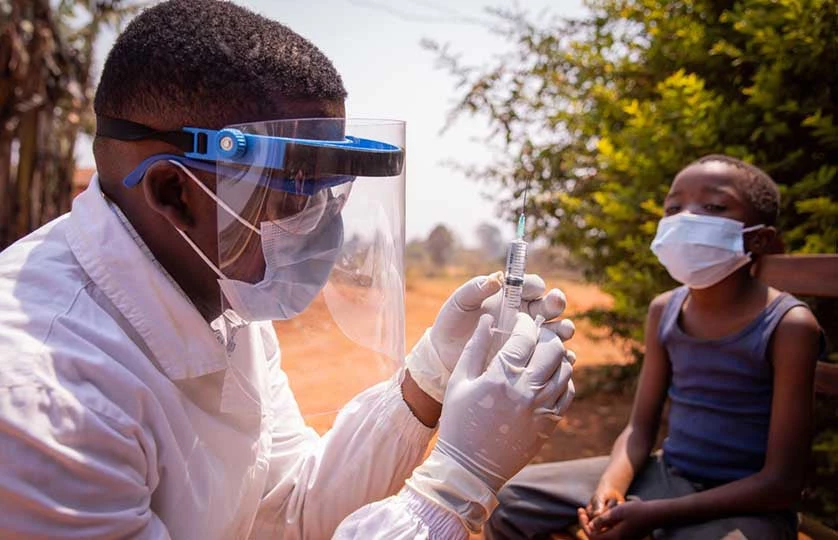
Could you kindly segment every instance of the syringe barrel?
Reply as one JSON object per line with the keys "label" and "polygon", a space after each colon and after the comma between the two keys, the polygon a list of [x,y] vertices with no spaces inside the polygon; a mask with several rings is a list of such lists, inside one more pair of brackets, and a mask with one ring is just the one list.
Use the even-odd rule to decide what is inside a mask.
{"label": "syringe barrel", "polygon": [[520,239],[511,241],[508,247],[505,274],[507,285],[512,280],[514,285],[522,285],[525,269],[528,243]]}
{"label": "syringe barrel", "polygon": [[502,301],[499,310],[494,328],[494,337],[492,351],[492,356],[496,353],[509,337],[516,322],[516,316],[521,306],[527,249],[527,243],[519,238],[510,242],[507,253]]}
{"label": "syringe barrel", "polygon": [[[504,311],[513,311],[513,318],[515,313],[520,308],[527,251],[527,243],[520,240],[516,240],[510,243],[507,254],[507,259],[505,271],[505,278],[503,296],[503,306],[508,309],[501,309],[500,318],[503,318]],[[499,323],[499,328],[502,328]]]}

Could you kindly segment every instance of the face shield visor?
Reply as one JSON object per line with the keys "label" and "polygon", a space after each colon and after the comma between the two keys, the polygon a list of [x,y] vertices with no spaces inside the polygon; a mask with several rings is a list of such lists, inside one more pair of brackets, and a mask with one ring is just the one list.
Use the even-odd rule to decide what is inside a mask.
{"label": "face shield visor", "polygon": [[[215,190],[207,189],[217,203],[218,252],[216,269],[222,294],[222,309],[248,321],[272,320],[280,341],[283,365],[306,419],[320,430],[329,426],[334,412],[363,390],[392,376],[404,359],[404,123],[326,118],[281,120],[229,126],[219,131],[187,128],[180,132],[164,132],[176,138],[187,132],[193,150],[182,155],[156,155],[145,161],[168,159],[181,167],[215,173]],[[149,163],[125,179],[127,186],[138,183]],[[100,131],[114,130],[113,120],[100,121]]]}

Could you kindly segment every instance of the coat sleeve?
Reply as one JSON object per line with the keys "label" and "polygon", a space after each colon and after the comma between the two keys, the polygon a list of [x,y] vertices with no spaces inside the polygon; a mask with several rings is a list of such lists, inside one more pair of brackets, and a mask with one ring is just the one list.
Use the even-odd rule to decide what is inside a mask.
{"label": "coat sleeve", "polygon": [[332,537],[336,540],[412,540],[417,539],[440,540],[467,540],[468,536],[466,529],[457,515],[437,505],[414,491],[409,487],[404,487],[397,495],[363,507],[346,518]]}
{"label": "coat sleeve", "polygon": [[150,508],[151,492],[147,482],[149,471],[147,452],[154,449],[145,448],[131,423],[107,413],[108,403],[103,402],[100,410],[94,411],[62,388],[26,384],[0,387],[0,525],[0,538],[96,539],[109,538],[169,539],[169,535],[161,520]]}
{"label": "coat sleeve", "polygon": [[374,528],[380,538],[422,538],[416,531],[428,529],[428,523],[453,519],[462,531],[462,526],[448,511],[424,501],[418,494],[404,495],[408,488],[395,495],[422,459],[434,432],[420,423],[405,404],[400,391],[401,374],[360,394],[341,410],[332,429],[321,437],[305,425],[284,373],[277,364],[271,367],[273,415],[273,438],[269,469],[269,483],[254,524],[251,538],[316,539],[331,538],[344,518],[364,507],[362,511],[353,515],[341,529],[340,538],[373,538],[367,534]]}

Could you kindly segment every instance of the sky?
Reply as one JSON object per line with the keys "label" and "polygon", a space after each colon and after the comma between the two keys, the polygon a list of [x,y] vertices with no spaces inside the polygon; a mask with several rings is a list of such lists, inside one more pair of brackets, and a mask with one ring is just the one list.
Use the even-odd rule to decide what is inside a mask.
{"label": "sky", "polygon": [[[443,223],[451,229],[464,246],[477,247],[476,228],[483,221],[500,227],[505,237],[512,238],[515,224],[498,220],[491,196],[491,187],[466,177],[445,163],[486,164],[492,157],[480,140],[487,129],[486,119],[463,116],[448,130],[442,133],[447,115],[459,96],[453,78],[445,71],[435,66],[436,55],[420,46],[425,38],[448,45],[470,65],[488,65],[494,56],[508,50],[510,45],[479,22],[492,20],[485,10],[489,7],[511,8],[516,5],[510,0],[460,0],[453,2],[442,0],[236,0],[241,4],[284,24],[314,43],[331,59],[342,76],[349,95],[347,102],[347,117],[397,119],[406,121],[407,143],[406,198],[406,240],[426,238],[435,225]],[[555,14],[561,16],[578,16],[584,12],[580,0],[521,0],[517,5],[534,14]],[[100,67],[113,42],[114,34],[104,34],[97,45],[95,61]],[[81,142],[79,151],[79,166],[93,166],[89,143]]]}

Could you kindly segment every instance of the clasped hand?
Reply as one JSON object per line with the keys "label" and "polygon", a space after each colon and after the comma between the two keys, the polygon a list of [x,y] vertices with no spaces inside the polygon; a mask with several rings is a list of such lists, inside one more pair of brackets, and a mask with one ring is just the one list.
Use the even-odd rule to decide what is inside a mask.
{"label": "clasped hand", "polygon": [[489,314],[481,316],[474,334],[466,345],[450,379],[445,396],[438,443],[434,451],[445,455],[479,478],[495,492],[513,475],[528,463],[555,429],[558,420],[572,401],[574,393],[571,377],[572,367],[561,339],[551,330],[538,327],[529,314],[519,313],[511,336],[493,358],[487,358],[490,349],[492,318]]}
{"label": "clasped hand", "polygon": [[[448,380],[463,352],[466,342],[472,337],[480,317],[485,314],[497,315],[502,298],[502,272],[490,275],[475,277],[461,286],[449,297],[440,310],[432,326],[422,337],[413,349],[407,359],[407,366],[413,378],[426,393],[438,402],[442,402]],[[537,275],[529,274],[524,277],[521,311],[532,317],[541,316],[547,321],[542,328],[551,331],[564,341],[570,339],[574,332],[573,322],[567,320],[555,320],[565,309],[566,303],[565,294],[556,288],[545,293],[546,287],[544,281]],[[567,351],[568,358],[573,362],[573,352]]]}
{"label": "clasped hand", "polygon": [[579,524],[590,540],[628,540],[645,538],[650,534],[653,528],[647,502],[633,500],[625,502],[621,494],[604,500],[601,493],[596,493],[586,508],[578,509]]}

